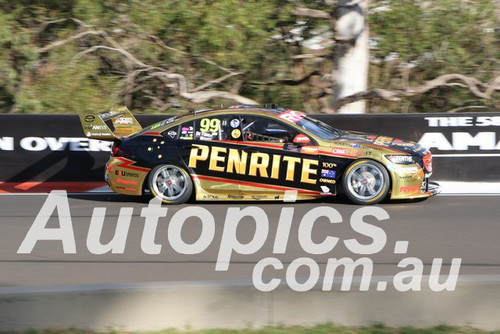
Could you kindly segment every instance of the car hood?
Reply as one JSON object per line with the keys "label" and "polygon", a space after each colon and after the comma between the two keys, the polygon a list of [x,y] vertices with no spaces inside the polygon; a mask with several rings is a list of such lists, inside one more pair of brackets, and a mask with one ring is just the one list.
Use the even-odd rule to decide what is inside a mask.
{"label": "car hood", "polygon": [[418,154],[425,155],[429,153],[427,149],[416,142],[403,140],[391,137],[381,135],[352,131],[342,131],[340,137],[335,141],[349,142],[354,145],[359,144],[366,144],[375,145],[380,147],[393,149],[401,151],[406,153],[413,154],[417,153]]}

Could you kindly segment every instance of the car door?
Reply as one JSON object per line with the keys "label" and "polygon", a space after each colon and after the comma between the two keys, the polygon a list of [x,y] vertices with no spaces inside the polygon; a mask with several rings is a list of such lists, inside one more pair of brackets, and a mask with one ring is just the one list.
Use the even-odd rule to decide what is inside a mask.
{"label": "car door", "polygon": [[285,196],[292,197],[301,194],[319,194],[322,190],[317,186],[319,161],[317,144],[305,134],[286,122],[271,116],[257,115],[244,115],[240,115],[242,137],[244,142],[243,150],[247,155],[248,165],[247,172],[241,176],[241,190],[243,195],[252,199],[266,199],[270,200],[281,199]]}
{"label": "car door", "polygon": [[197,187],[197,199],[223,200],[240,198],[240,173],[239,152],[241,137],[239,130],[239,117],[232,115],[216,115],[206,114],[192,120],[184,122],[179,126],[178,149],[184,163]]}

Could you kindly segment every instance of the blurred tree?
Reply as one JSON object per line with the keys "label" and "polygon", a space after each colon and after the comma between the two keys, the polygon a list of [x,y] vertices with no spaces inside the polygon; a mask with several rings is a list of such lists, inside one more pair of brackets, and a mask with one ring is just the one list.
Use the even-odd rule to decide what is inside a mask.
{"label": "blurred tree", "polygon": [[[367,0],[336,1],[325,0],[325,5],[336,5],[335,14],[317,9],[297,7],[294,14],[330,20],[337,46],[335,69],[331,77],[335,83],[333,108],[340,111],[362,99],[370,100],[371,112],[397,111],[401,112],[416,111],[455,111],[475,109],[494,110],[499,108],[499,101],[492,96],[500,90],[499,54],[498,41],[494,37],[496,0],[445,0],[437,2],[419,0],[409,1],[371,0],[370,11],[366,6]],[[369,16],[372,34],[370,42],[372,50],[370,77],[370,86],[376,88],[365,90],[367,56],[367,26],[358,34],[352,32],[358,27],[358,31],[364,24],[362,14]],[[348,112],[362,112],[363,106],[358,104],[358,108],[349,108]],[[401,101],[404,97],[404,103],[389,105],[383,101]],[[462,87],[468,89],[459,91],[450,87]],[[346,35],[351,44],[346,46]]]}
{"label": "blurred tree", "polygon": [[367,87],[369,56],[369,29],[367,21],[368,0],[339,0],[335,3],[328,1],[324,2],[332,7],[331,11],[325,11],[302,7],[297,7],[294,12],[298,16],[326,19],[330,21],[330,25],[334,32],[334,36],[336,48],[335,51],[334,68],[331,76],[333,83],[333,107],[342,113],[365,113],[365,102],[361,100],[357,101],[341,106],[340,104],[343,98],[362,92],[366,91]]}
{"label": "blurred tree", "polygon": [[[415,112],[498,110],[499,99],[494,97],[494,92],[500,90],[500,54],[498,31],[495,36],[495,2],[490,0],[480,0],[405,1],[392,1],[372,0],[370,17],[372,32],[372,57],[370,75],[370,86],[402,91],[398,97],[407,97],[404,103],[371,105],[374,112],[381,111],[383,107],[396,112],[417,111]],[[463,86],[467,89],[456,89]]]}
{"label": "blurred tree", "polygon": [[[381,112],[462,110],[472,106],[490,110],[498,107],[498,99],[493,99],[500,86],[498,63],[499,56],[498,35],[493,34],[496,24],[495,3],[490,0],[396,1],[371,0],[369,9],[362,6],[368,1],[296,0],[141,0],[5,0],[0,3],[0,112],[70,113],[103,110],[114,104],[124,104],[136,111],[153,112],[241,103],[275,103],[309,112],[332,112],[351,101],[368,100],[369,111]],[[344,75],[335,69],[335,59],[351,60],[356,58],[342,56],[352,51],[352,40],[342,38],[341,16],[342,10],[369,13],[371,55],[368,90],[361,88],[341,93],[347,79],[366,83],[366,72],[355,73],[348,70]],[[361,70],[366,60],[351,62]],[[341,97],[332,105],[332,96]]]}

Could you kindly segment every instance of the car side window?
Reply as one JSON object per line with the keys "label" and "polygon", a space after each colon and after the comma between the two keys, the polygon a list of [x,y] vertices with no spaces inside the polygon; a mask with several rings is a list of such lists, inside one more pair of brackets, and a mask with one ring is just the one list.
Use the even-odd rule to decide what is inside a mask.
{"label": "car side window", "polygon": [[241,122],[243,138],[246,141],[263,141],[268,142],[291,143],[293,139],[298,132],[297,130],[277,120],[265,117],[242,115],[241,118]]}

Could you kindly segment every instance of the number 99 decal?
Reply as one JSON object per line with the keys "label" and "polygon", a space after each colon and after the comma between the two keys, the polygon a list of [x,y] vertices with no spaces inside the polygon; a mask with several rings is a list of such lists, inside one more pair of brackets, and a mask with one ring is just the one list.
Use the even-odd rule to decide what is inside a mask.
{"label": "number 99 decal", "polygon": [[218,132],[220,129],[220,123],[221,123],[219,119],[215,118],[213,119],[205,118],[200,120],[200,131],[203,132]]}

